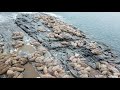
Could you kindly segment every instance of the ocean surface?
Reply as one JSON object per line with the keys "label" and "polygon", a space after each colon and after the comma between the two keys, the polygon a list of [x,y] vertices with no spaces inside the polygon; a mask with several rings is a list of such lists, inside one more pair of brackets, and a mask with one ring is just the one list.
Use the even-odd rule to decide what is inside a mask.
{"label": "ocean surface", "polygon": [[[103,42],[104,43],[114,49],[120,52],[120,12],[45,12],[50,14],[56,16],[60,18],[66,22],[75,26],[85,33],[91,38],[97,41]],[[18,12],[0,12],[0,22],[3,22],[10,19],[14,19],[16,16]],[[30,11],[29,13],[31,13]]]}

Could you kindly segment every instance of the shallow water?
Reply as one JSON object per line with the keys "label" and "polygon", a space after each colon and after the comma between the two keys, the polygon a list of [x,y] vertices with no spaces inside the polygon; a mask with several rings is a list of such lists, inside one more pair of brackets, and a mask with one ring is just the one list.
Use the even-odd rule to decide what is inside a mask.
{"label": "shallow water", "polygon": [[40,77],[38,73],[37,74],[37,70],[36,72],[34,68],[30,63],[28,63],[23,67],[25,67],[24,76],[24,78],[33,78]]}
{"label": "shallow water", "polygon": [[104,43],[114,49],[120,51],[120,12],[51,12],[60,16],[61,15],[65,21],[71,24],[72,24],[77,27],[88,35],[92,38],[99,41]]}
{"label": "shallow water", "polygon": [[23,52],[29,54],[30,54],[34,53],[36,49],[31,45],[25,45],[21,47],[17,50],[17,53],[19,53]]}

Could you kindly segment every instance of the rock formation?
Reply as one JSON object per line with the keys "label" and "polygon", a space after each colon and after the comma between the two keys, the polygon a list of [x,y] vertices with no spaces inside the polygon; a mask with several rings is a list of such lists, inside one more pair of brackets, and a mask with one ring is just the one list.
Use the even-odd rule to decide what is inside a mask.
{"label": "rock formation", "polygon": [[[116,54],[107,46],[95,41],[93,41],[86,36],[83,32],[75,27],[64,22],[55,17],[42,13],[37,13],[33,14],[19,14],[15,20],[11,20],[3,23],[0,23],[0,53],[1,51],[0,58],[0,72],[1,78],[24,78],[25,64],[30,63],[38,73],[41,79],[42,78],[118,78],[120,77],[119,62],[120,64],[119,55]],[[27,48],[26,44],[27,45],[31,46],[30,47],[29,49],[24,49]],[[26,37],[30,39],[27,43],[26,41]],[[28,53],[27,50],[28,52],[30,48],[32,51]]]}

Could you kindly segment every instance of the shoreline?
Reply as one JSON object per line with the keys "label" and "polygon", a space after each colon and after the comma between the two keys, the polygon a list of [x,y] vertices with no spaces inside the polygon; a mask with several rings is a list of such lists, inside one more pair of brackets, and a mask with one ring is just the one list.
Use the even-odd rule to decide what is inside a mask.
{"label": "shoreline", "polygon": [[[92,29],[91,28],[93,28],[94,29],[94,27],[98,27],[98,30],[99,30],[98,32],[101,31],[104,33],[104,29],[107,30],[106,28],[108,27],[105,27],[105,28],[101,28],[101,30],[99,30],[99,25],[97,24],[97,26],[94,25],[93,23],[90,29],[88,24],[86,24],[87,23],[87,19],[82,19],[82,20],[86,20],[86,23],[84,21],[79,22],[79,20],[75,19],[78,18],[78,19],[81,19],[81,18],[79,18],[79,15],[80,15],[80,17],[84,17],[84,15],[86,16],[85,12],[83,15],[80,15],[80,13],[78,14],[78,13],[75,14],[73,15],[68,16],[68,17],[66,16],[67,13],[66,14],[62,14],[62,13],[55,13],[56,15],[61,15],[63,17],[63,19],[66,22],[70,24],[72,23],[73,26],[78,27],[80,31],[81,30],[84,31],[85,34],[89,37],[95,41],[98,41],[103,43],[109,46],[111,49],[115,50],[115,51],[120,53],[119,46],[118,46],[120,44],[118,43],[119,42],[117,36],[120,36],[116,34],[117,35],[116,38],[117,38],[117,41],[113,41],[113,43],[112,42],[110,42],[111,40],[116,40],[116,39],[114,39],[115,37],[113,37],[113,36],[115,36],[115,33],[112,36],[110,36],[111,33],[108,32],[108,31],[105,31],[105,32],[108,32],[108,33],[106,33],[106,36],[108,34],[108,37],[113,37],[113,38],[110,39],[106,39],[107,37],[105,38],[105,34],[103,34],[103,36],[100,35],[101,36],[94,34],[94,32],[96,32],[96,30],[93,30],[94,31],[93,34],[91,32]],[[76,15],[77,14],[76,18],[72,20],[72,17],[74,17],[74,15]],[[88,15],[88,17],[85,18],[89,18],[89,16],[91,16],[91,15]],[[100,16],[98,15],[98,19],[101,19],[99,18]],[[91,20],[88,20],[88,22],[91,22]],[[106,23],[107,26],[109,26],[109,24]],[[78,24],[75,21],[76,20],[78,22]],[[109,20],[105,18],[105,20]],[[113,30],[114,28],[111,27]],[[68,13],[68,15],[71,13]],[[83,25],[83,26],[80,26],[80,25]],[[88,25],[85,27],[85,25]],[[101,37],[104,37],[104,38],[101,38]],[[79,23],[81,24],[79,25]],[[84,24],[82,24],[83,22]],[[104,17],[103,15],[101,14]],[[74,21],[74,22],[71,22]],[[71,19],[70,18],[71,17]],[[95,17],[97,19],[97,18]],[[116,31],[116,29],[115,30]],[[93,35],[95,35],[93,36]],[[54,12],[53,12],[54,13]],[[81,13],[82,14],[82,13]],[[93,16],[94,16],[94,15]],[[90,24],[90,23],[89,23]],[[98,37],[99,36],[99,37]]]}
{"label": "shoreline", "polygon": [[[100,44],[101,44],[106,47],[107,47],[113,51],[117,53],[116,54],[120,55],[120,51],[118,50],[117,50],[111,46],[107,45],[105,42],[98,40],[95,39],[97,38],[91,37],[92,36],[88,34],[90,33],[84,33],[84,31],[83,31],[79,28],[76,26],[72,24],[71,25],[69,21],[69,23],[64,21],[64,19],[61,19],[64,17],[60,16],[57,17],[56,13],[55,15],[53,15],[54,17],[56,14],[56,18],[57,18],[62,21],[66,23],[79,30],[87,36],[92,42],[92,38],[94,42],[95,41]],[[51,15],[53,14],[49,14],[48,12],[48,15],[53,16]],[[45,14],[47,14],[46,12]],[[86,34],[87,34],[88,35],[86,35]]]}
{"label": "shoreline", "polygon": [[117,50],[112,48],[112,46],[107,46],[109,45],[105,44],[106,43],[98,40],[96,40],[96,38],[91,37],[89,34],[85,33],[84,33],[85,32],[81,30],[77,27],[72,24],[66,22],[62,19],[60,18],[63,16],[59,16],[55,15],[57,14],[53,15],[50,13],[42,13],[48,15],[55,17],[54,16],[57,18],[58,18],[58,20],[62,21],[76,29],[79,30],[87,36],[92,42],[92,39],[98,43],[103,45],[103,46],[107,47],[113,51],[114,51],[118,54],[120,55],[120,51]]}
{"label": "shoreline", "polygon": [[[72,25],[70,25],[54,17],[47,14],[41,13],[29,14],[25,14],[21,13],[23,14],[18,14],[15,20],[15,22],[13,21],[7,25],[4,22],[1,26],[2,26],[3,30],[7,30],[5,31],[0,33],[3,37],[3,40],[5,44],[3,46],[8,47],[5,49],[9,48],[8,52],[12,48],[17,48],[24,47],[21,49],[22,53],[19,55],[18,53],[16,56],[15,52],[11,53],[13,55],[15,54],[15,58],[14,62],[15,62],[23,66],[20,72],[22,72],[23,73],[19,73],[17,66],[13,66],[16,65],[15,63],[13,65],[13,61],[11,62],[11,59],[10,60],[11,63],[6,64],[11,67],[9,67],[3,74],[3,75],[7,73],[9,69],[10,70],[11,70],[13,76],[13,73],[21,75],[16,77],[22,77],[23,79],[24,73],[24,66],[25,64],[30,62],[39,74],[41,78],[71,78],[90,78],[92,77],[97,78],[101,77],[106,78],[118,77],[119,79],[119,75],[115,75],[120,72],[115,68],[119,69],[119,65],[120,61],[119,62],[119,57],[114,54],[112,50],[109,47],[99,43],[99,42],[94,41],[87,37],[84,32],[79,30],[79,28],[77,28]],[[32,46],[29,48],[25,47],[26,45],[25,40],[24,42],[24,37],[28,37],[31,39],[26,43],[30,43],[28,44]],[[36,48],[36,50],[31,52],[34,52],[29,54],[24,50],[28,50],[32,49],[32,47]],[[6,61],[5,57],[1,60],[0,60],[3,66]],[[10,34],[6,37],[5,38],[6,33]],[[2,48],[0,49],[4,51],[4,47],[0,47]],[[7,43],[5,43],[9,40],[11,42]],[[12,56],[11,56],[7,58],[12,58],[14,57]],[[9,68],[10,68],[14,68],[16,70],[10,69]],[[13,46],[10,44],[14,44]],[[20,60],[21,62],[18,61]]]}

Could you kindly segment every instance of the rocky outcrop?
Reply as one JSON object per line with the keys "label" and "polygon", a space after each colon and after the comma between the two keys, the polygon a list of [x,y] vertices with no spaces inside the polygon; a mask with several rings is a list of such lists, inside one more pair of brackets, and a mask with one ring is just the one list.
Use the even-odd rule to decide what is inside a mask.
{"label": "rocky outcrop", "polygon": [[[5,49],[8,53],[7,56],[9,55],[8,59],[3,56],[4,57],[0,59],[1,63],[0,64],[4,67],[3,63],[4,64],[9,68],[4,70],[1,69],[0,73],[6,75],[6,77],[15,78],[23,78],[24,76],[24,69],[25,71],[24,65],[29,62],[31,64],[32,64],[35,69],[39,74],[41,78],[102,78],[116,78],[120,77],[119,66],[119,56],[115,54],[114,53],[109,47],[100,43],[93,41],[87,37],[84,33],[75,27],[66,23],[65,23],[57,18],[43,13],[38,13],[34,14],[19,14],[15,20],[16,21],[12,21],[6,26],[1,28],[5,29],[7,26],[6,31],[1,32],[1,45],[0,43],[1,49],[1,53],[5,53]],[[9,33],[9,34],[6,38],[5,35]],[[27,50],[28,46],[31,47],[28,49]],[[29,52],[29,49],[33,50]],[[2,23],[5,24],[7,23]]]}

